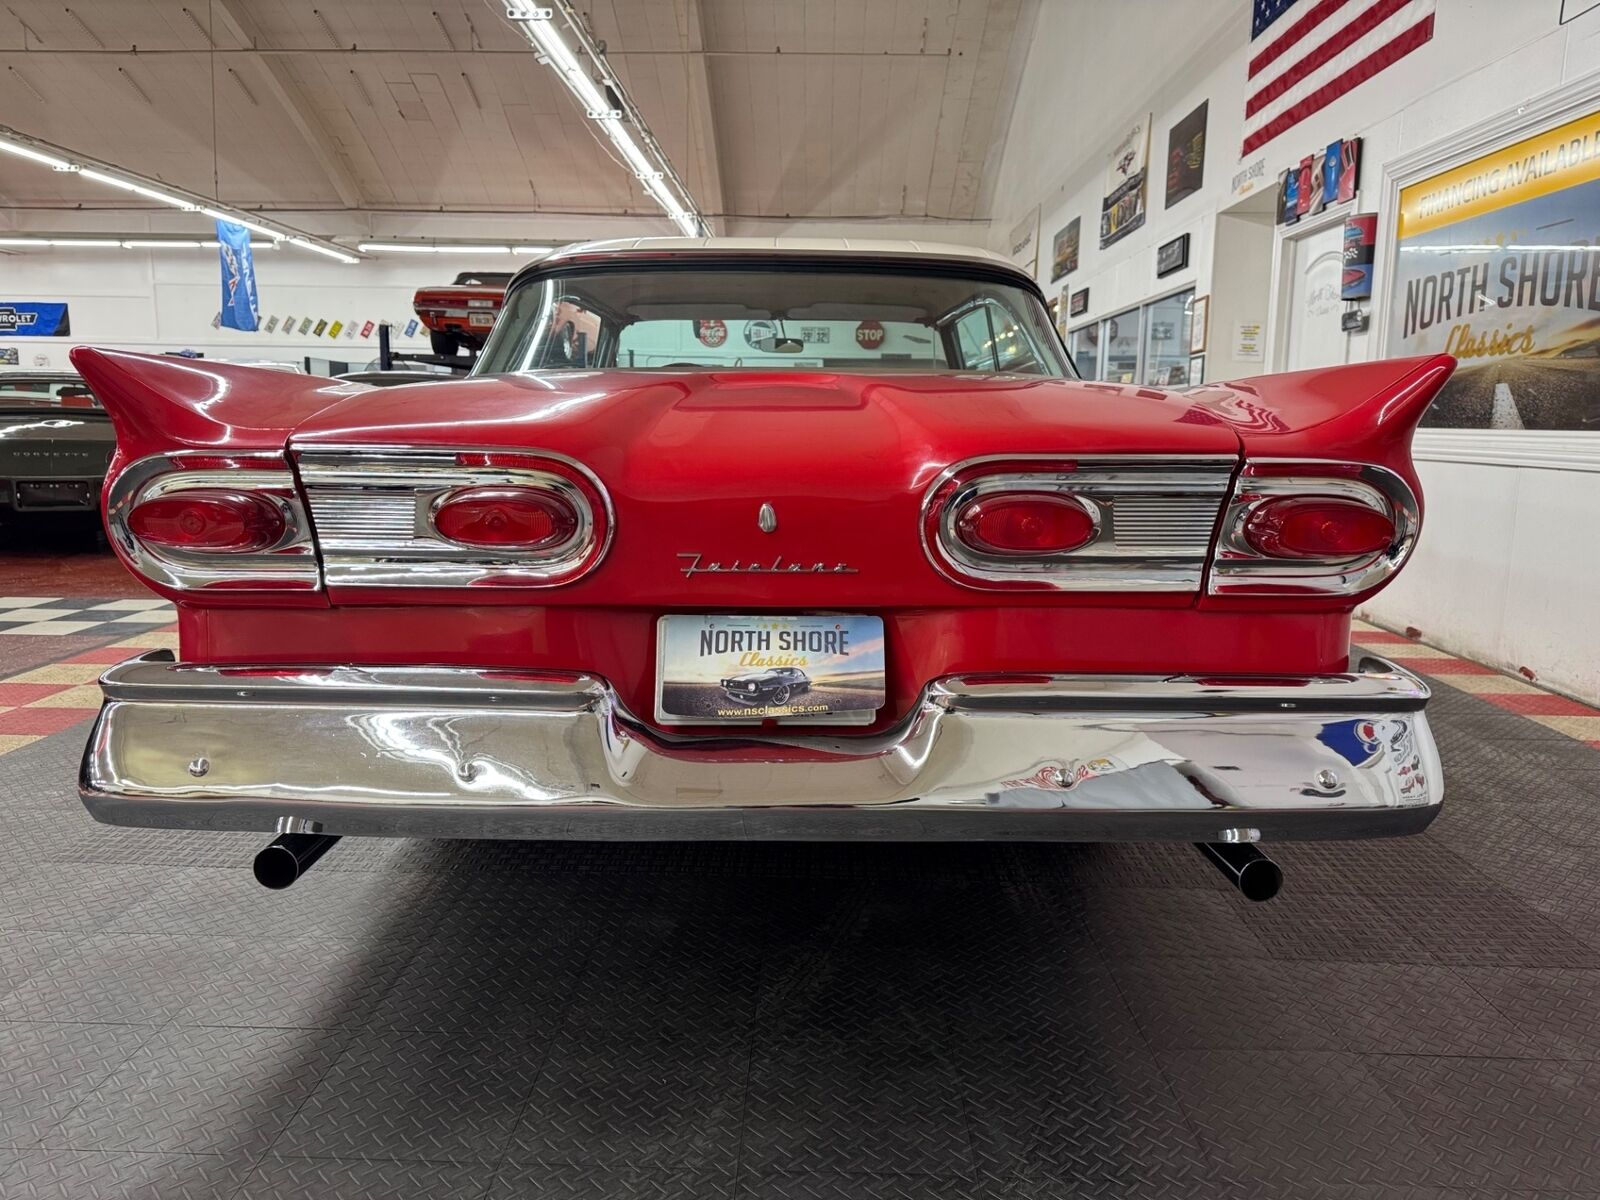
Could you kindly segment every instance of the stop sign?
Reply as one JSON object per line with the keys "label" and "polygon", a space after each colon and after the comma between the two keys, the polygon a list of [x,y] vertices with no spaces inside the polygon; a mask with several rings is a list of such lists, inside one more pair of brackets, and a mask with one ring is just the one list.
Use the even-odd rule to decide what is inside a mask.
{"label": "stop sign", "polygon": [[868,350],[878,350],[882,348],[885,338],[885,330],[881,323],[875,320],[867,320],[859,323],[855,331],[855,339],[859,347]]}

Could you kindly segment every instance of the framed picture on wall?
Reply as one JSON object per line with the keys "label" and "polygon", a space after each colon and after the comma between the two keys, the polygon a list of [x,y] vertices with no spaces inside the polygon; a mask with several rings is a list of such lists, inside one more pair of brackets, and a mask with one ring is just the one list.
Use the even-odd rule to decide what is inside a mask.
{"label": "framed picture on wall", "polygon": [[1206,350],[1209,313],[1209,295],[1198,297],[1193,301],[1189,350],[1192,355],[1199,355]]}
{"label": "framed picture on wall", "polygon": [[1204,382],[1204,368],[1205,356],[1201,354],[1193,354],[1188,361],[1188,377],[1187,381],[1190,386],[1198,385]]}

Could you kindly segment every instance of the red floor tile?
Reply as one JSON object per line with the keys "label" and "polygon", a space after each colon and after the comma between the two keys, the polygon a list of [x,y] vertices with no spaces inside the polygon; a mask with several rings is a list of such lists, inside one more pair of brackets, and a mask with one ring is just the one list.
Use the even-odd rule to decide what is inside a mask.
{"label": "red floor tile", "polygon": [[0,683],[0,706],[17,706],[27,704],[65,689],[69,685],[52,683]]}
{"label": "red floor tile", "polygon": [[121,662],[138,654],[139,650],[125,646],[104,645],[86,650],[72,656],[58,660],[65,663],[87,663],[91,664],[104,663],[109,664]]}
{"label": "red floor tile", "polygon": [[22,707],[0,712],[0,734],[54,734],[94,716],[97,710],[92,708],[32,708]]}
{"label": "red floor tile", "polygon": [[1600,711],[1562,696],[1548,693],[1512,693],[1487,695],[1482,697],[1502,708],[1529,716],[1600,716]]}

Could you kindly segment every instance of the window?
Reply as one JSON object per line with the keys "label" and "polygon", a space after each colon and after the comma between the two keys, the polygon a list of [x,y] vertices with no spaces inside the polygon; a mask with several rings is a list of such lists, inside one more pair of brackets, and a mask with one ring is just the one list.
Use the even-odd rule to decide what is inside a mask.
{"label": "window", "polygon": [[1139,358],[1142,309],[1134,308],[1105,319],[1101,339],[1103,346],[1103,368],[1101,377],[1113,383],[1132,384],[1139,382]]}
{"label": "window", "polygon": [[1102,377],[1100,369],[1099,355],[1101,322],[1095,322],[1070,332],[1068,349],[1074,365],[1081,376],[1088,379],[1098,379]]}
{"label": "window", "polygon": [[1161,387],[1187,386],[1192,309],[1194,294],[1192,290],[1155,301],[1145,306],[1142,383]]}
{"label": "window", "polygon": [[704,264],[636,262],[526,278],[512,290],[475,373],[596,368],[832,370],[921,372],[978,371],[1057,376],[1072,374],[1039,295],[1023,284],[1008,281],[1003,272],[952,265],[948,271],[930,270],[924,261],[899,271],[891,264],[750,258]]}
{"label": "window", "polygon": [[1123,311],[1070,332],[1068,345],[1076,368],[1082,376],[1122,384],[1180,387],[1189,385],[1190,346],[1194,293],[1190,290]]}

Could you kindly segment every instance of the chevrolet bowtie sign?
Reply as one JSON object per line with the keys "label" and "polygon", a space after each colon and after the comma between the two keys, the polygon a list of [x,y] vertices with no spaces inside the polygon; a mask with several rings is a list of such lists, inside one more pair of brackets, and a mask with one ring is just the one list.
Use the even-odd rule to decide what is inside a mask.
{"label": "chevrolet bowtie sign", "polygon": [[0,336],[68,336],[70,332],[68,306],[64,303],[0,303]]}

